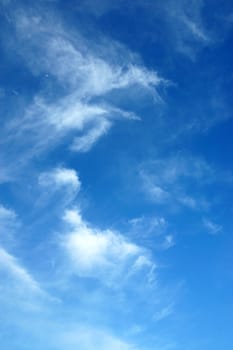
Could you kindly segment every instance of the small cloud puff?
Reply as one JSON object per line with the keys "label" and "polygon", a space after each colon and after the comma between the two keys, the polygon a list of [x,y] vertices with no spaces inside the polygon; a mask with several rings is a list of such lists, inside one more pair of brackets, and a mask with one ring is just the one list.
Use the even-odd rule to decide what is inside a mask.
{"label": "small cloud puff", "polygon": [[72,169],[62,168],[64,167],[58,167],[60,168],[56,168],[49,172],[45,172],[40,175],[39,178],[39,184],[46,187],[51,185],[56,187],[58,188],[66,186],[72,187],[73,189],[77,191],[80,189],[81,185],[78,175],[76,171]]}
{"label": "small cloud puff", "polygon": [[[39,188],[40,192],[38,200],[38,205],[44,205],[50,203],[53,205],[53,208],[66,206],[66,205],[74,200],[79,192],[81,187],[81,184],[78,173],[77,174],[76,170],[63,167],[56,167],[48,171],[41,173],[38,178]],[[53,204],[56,203],[56,205]]]}
{"label": "small cloud puff", "polygon": [[89,277],[96,278],[108,285],[111,285],[117,279],[123,279],[128,275],[133,274],[145,268],[150,270],[154,267],[147,251],[143,248],[131,242],[124,236],[111,230],[101,230],[91,226],[83,220],[79,211],[73,209],[65,211],[64,220],[69,226],[69,231],[61,240],[62,246],[64,249],[70,260],[73,272],[81,277]]}
{"label": "small cloud puff", "polygon": [[217,176],[214,170],[205,160],[186,155],[179,154],[176,156],[160,159],[152,160],[141,165],[140,174],[142,185],[142,190],[150,200],[156,203],[161,204],[181,205],[188,208],[197,210],[200,209],[205,209],[208,205],[204,197],[195,195],[197,194],[202,186],[210,184],[217,181]]}
{"label": "small cloud puff", "polygon": [[166,250],[167,249],[168,249],[174,246],[175,244],[174,238],[173,235],[166,235],[162,244],[161,247]]}

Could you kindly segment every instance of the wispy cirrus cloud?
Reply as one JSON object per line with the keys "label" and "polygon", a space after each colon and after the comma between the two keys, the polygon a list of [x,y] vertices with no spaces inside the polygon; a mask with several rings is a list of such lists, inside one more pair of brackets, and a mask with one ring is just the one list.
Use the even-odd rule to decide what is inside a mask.
{"label": "wispy cirrus cloud", "polygon": [[[17,167],[21,167],[37,154],[46,150],[52,150],[62,142],[66,142],[67,148],[77,152],[87,152],[101,137],[107,133],[118,119],[139,119],[134,113],[134,107],[124,110],[119,102],[123,95],[134,92],[136,100],[140,97],[140,91],[151,95],[157,103],[160,99],[156,89],[161,85],[166,83],[155,71],[149,70],[138,61],[137,57],[126,50],[123,46],[107,40],[97,43],[90,37],[86,37],[66,27],[60,19],[48,14],[44,15],[43,9],[38,13],[32,6],[27,9],[21,8],[8,14],[14,43],[5,39],[5,48],[9,55],[17,54],[17,58],[22,62],[21,69],[25,68],[32,78],[42,82],[42,88],[37,89],[31,97],[21,103],[22,107],[19,113],[13,115],[4,127],[1,143],[3,147],[8,147],[8,159],[2,155],[0,160],[7,173],[10,159],[15,166],[11,173],[15,172]],[[15,149],[20,160],[15,161]],[[111,49],[106,52],[106,44]],[[19,93],[17,99],[21,98]]]}
{"label": "wispy cirrus cloud", "polygon": [[189,1],[189,7],[186,0],[180,0],[175,4],[171,1],[167,1],[167,7],[164,3],[164,13],[166,13],[170,29],[169,28],[169,32],[174,41],[176,50],[181,53],[188,56],[189,58],[194,59],[197,52],[202,48],[211,44],[212,40],[210,35],[205,27],[203,15],[204,0],[193,1]]}
{"label": "wispy cirrus cloud", "polygon": [[[211,44],[212,43],[212,39],[205,25],[203,17],[203,10],[205,2],[202,0],[193,1],[179,0],[174,3],[172,0],[167,0],[162,2],[156,3],[152,1],[148,1],[136,0],[133,4],[129,1],[97,1],[83,0],[76,6],[79,11],[86,11],[97,17],[104,17],[107,13],[112,12],[119,14],[123,11],[128,13],[128,15],[133,16],[137,15],[138,11],[141,11],[144,15],[146,19],[145,24],[147,31],[143,31],[143,37],[153,42],[160,42],[160,40],[166,40],[166,45],[179,53],[187,56],[193,60],[200,49]],[[158,22],[163,29],[161,38],[158,37],[156,24]],[[135,27],[134,31],[138,31]]]}
{"label": "wispy cirrus cloud", "polygon": [[85,152],[89,151],[94,144],[105,134],[107,134],[107,133],[111,127],[112,123],[109,120],[103,119],[97,122],[95,126],[94,126],[84,135],[77,137],[75,137],[71,146],[71,150],[79,152]]}
{"label": "wispy cirrus cloud", "polygon": [[10,254],[4,249],[1,246],[0,251],[1,271],[5,270],[6,271],[15,279],[16,279],[30,289],[36,291],[40,290],[38,283],[34,280],[31,276],[17,261],[15,257]]}
{"label": "wispy cirrus cloud", "polygon": [[39,283],[33,276],[19,261],[15,256],[11,254],[4,248],[0,246],[0,282],[1,286],[0,288],[1,292],[0,299],[0,303],[6,311],[6,313],[11,312],[12,304],[14,299],[14,306],[19,310],[26,310],[35,311],[41,309],[43,304],[50,302],[55,301],[55,298],[51,297],[42,287]]}
{"label": "wispy cirrus cloud", "polygon": [[170,229],[168,223],[164,217],[150,216],[140,216],[142,217],[137,217],[129,220],[128,225],[129,223],[129,231],[130,235],[133,239],[149,248],[153,247],[154,249],[163,250],[167,250],[175,245],[175,240],[173,235],[169,231]]}
{"label": "wispy cirrus cloud", "polygon": [[[181,205],[193,209],[206,209],[208,205],[207,199],[202,198],[202,192],[201,188],[216,181],[218,177],[216,173],[207,162],[202,159],[181,155],[178,156],[170,157],[160,160],[161,159],[155,160],[141,166],[141,174],[142,184],[144,191],[150,199],[156,203],[165,204],[167,203]],[[196,188],[195,193],[192,189]]]}
{"label": "wispy cirrus cloud", "polygon": [[167,224],[165,219],[162,217],[153,216],[149,217],[142,216],[140,217],[133,218],[129,220],[129,223],[132,227],[133,231],[140,232],[140,235],[143,231],[146,232],[148,234],[154,233],[158,233],[158,231],[160,232],[166,225]]}
{"label": "wispy cirrus cloud", "polygon": [[154,317],[156,321],[159,321],[163,320],[168,317],[173,313],[174,306],[171,302],[171,304],[169,304],[154,314]]}

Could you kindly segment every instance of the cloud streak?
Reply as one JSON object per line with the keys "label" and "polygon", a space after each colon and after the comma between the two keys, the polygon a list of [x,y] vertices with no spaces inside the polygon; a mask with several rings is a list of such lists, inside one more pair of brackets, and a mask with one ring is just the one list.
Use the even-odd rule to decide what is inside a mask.
{"label": "cloud streak", "polygon": [[222,229],[222,226],[217,224],[210,220],[206,218],[204,218],[203,221],[203,225],[205,229],[206,229],[208,233],[212,235],[216,235],[220,233],[221,233]]}
{"label": "cloud streak", "polygon": [[0,285],[1,283],[0,291],[1,289],[0,301],[1,307],[5,309],[6,315],[11,313],[12,306],[14,303],[15,311],[15,316],[16,318],[19,311],[24,312],[37,312],[43,308],[47,304],[52,302],[53,303],[58,301],[58,299],[51,297],[42,287],[36,279],[29,272],[18,260],[15,256],[11,254],[4,248],[0,245]]}

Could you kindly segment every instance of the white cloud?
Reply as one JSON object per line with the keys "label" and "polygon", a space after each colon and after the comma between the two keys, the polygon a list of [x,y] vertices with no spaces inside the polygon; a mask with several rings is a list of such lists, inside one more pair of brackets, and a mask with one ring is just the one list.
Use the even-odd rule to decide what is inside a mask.
{"label": "white cloud", "polygon": [[164,249],[168,249],[174,246],[175,244],[174,238],[173,235],[166,235],[163,242],[161,246]]}
{"label": "white cloud", "polygon": [[[27,51],[21,48],[21,53],[30,59],[27,63],[35,74],[44,72],[55,77],[64,85],[73,88],[75,87],[79,96],[85,97],[103,95],[115,89],[123,89],[131,86],[135,84],[141,85],[145,88],[156,87],[163,81],[156,72],[150,71],[145,68],[134,64],[128,60],[129,54],[126,49],[122,47],[119,51],[124,50],[125,55],[124,60],[111,60],[111,56],[116,54],[118,44],[114,44],[114,42],[109,42],[108,53],[105,52],[105,48],[101,46],[108,43],[103,43],[89,42],[89,39],[82,37],[79,33],[75,36],[68,30],[59,23],[59,19],[57,19],[55,27],[39,16],[33,18],[28,16],[27,11],[21,11],[16,14],[14,21],[19,41],[20,39],[27,43]],[[35,58],[32,49],[36,47],[44,56]],[[42,42],[46,38],[46,45]],[[124,64],[118,64],[124,61]]]}
{"label": "white cloud", "polygon": [[212,183],[218,179],[216,173],[204,160],[193,157],[182,155],[154,160],[141,164],[140,173],[142,184],[142,189],[149,199],[157,203],[163,204],[168,203],[175,205],[179,204],[192,209],[206,209],[208,205],[205,199],[198,192],[200,192],[202,186]]}
{"label": "white cloud", "polygon": [[7,271],[14,279],[18,281],[29,289],[35,291],[40,291],[39,285],[38,284],[31,276],[17,261],[15,257],[10,254],[4,249],[0,246],[0,271]]}
{"label": "white cloud", "polygon": [[57,299],[52,298],[47,292],[42,289],[40,285],[32,275],[28,271],[25,267],[23,267],[16,257],[11,254],[4,248],[0,246],[0,302],[1,306],[7,312],[11,312],[12,306],[14,305],[16,315],[19,310],[29,311],[37,311],[41,309],[45,302],[53,302]]}
{"label": "white cloud", "polygon": [[71,146],[72,150],[81,152],[85,152],[89,151],[94,144],[98,141],[98,139],[108,132],[112,124],[111,122],[105,119],[101,119],[97,125],[96,125],[91,129],[84,135],[79,137],[75,137]]}
{"label": "white cloud", "polygon": [[61,166],[59,167],[53,168],[48,171],[41,173],[38,178],[39,188],[40,192],[38,196],[37,203],[39,207],[46,205],[52,206],[50,210],[56,210],[67,205],[74,200],[79,192],[81,187],[81,183],[78,174],[76,170],[67,168]]}
{"label": "white cloud", "polygon": [[162,10],[164,14],[165,18],[164,18],[167,23],[167,27],[172,46],[174,44],[174,49],[179,52],[187,56],[191,59],[194,59],[197,52],[202,48],[207,45],[211,43],[210,37],[205,28],[203,17],[203,8],[204,4],[203,0],[190,0],[188,8],[185,0],[179,0],[175,2],[169,0],[162,5]]}
{"label": "white cloud", "polygon": [[5,208],[3,205],[0,205],[0,222],[3,221],[8,221],[6,222],[10,221],[10,222],[15,220],[17,216],[15,212],[13,210]]}
{"label": "white cloud", "polygon": [[157,178],[152,175],[151,173],[147,173],[147,171],[143,170],[140,173],[140,178],[141,176],[143,190],[149,197],[152,200],[156,202],[161,203],[167,202],[170,196],[170,194],[168,191],[161,187]]}
{"label": "white cloud", "polygon": [[137,240],[137,242],[142,242],[144,246],[150,247],[151,248],[152,246],[157,249],[162,250],[166,250],[174,246],[175,244],[174,238],[172,234],[167,234],[168,224],[166,220],[162,217],[146,216],[143,216],[129,220],[130,228],[130,233],[133,238]]}
{"label": "white cloud", "polygon": [[196,208],[198,204],[196,200],[190,196],[186,195],[181,195],[177,198],[180,203],[187,207],[194,209]]}
{"label": "white cloud", "polygon": [[184,15],[181,19],[183,22],[187,27],[196,39],[199,40],[206,42],[208,42],[210,40],[208,36],[206,35],[204,31],[198,23],[196,23],[192,20],[185,16]]}
{"label": "white cloud", "polygon": [[63,167],[59,167],[47,172],[45,172],[39,175],[39,184],[42,186],[48,187],[52,186],[56,188],[69,187],[76,192],[80,190],[81,184],[79,177],[76,171],[72,169],[68,169]]}
{"label": "white cloud", "polygon": [[82,219],[80,213],[76,210],[67,210],[64,216],[64,220],[71,226],[69,232],[61,239],[62,245],[68,256],[71,261],[73,272],[82,277],[91,277],[99,279],[105,283],[110,284],[118,278],[124,279],[126,275],[134,271],[139,271],[146,267],[151,269],[153,265],[146,250],[131,242],[124,236],[111,230],[102,230],[92,227]]}
{"label": "white cloud", "polygon": [[109,113],[108,108],[100,105],[89,104],[78,101],[79,96],[75,93],[63,99],[57,103],[53,105],[48,105],[44,102],[40,103],[40,105],[34,106],[36,116],[38,112],[38,107],[42,107],[42,112],[44,109],[44,115],[45,121],[49,125],[54,127],[56,131],[64,133],[70,130],[76,130],[81,131],[90,124],[96,121],[97,123],[103,117],[105,117]]}
{"label": "white cloud", "polygon": [[166,190],[165,191],[162,187],[155,183],[154,182],[153,178],[145,174],[142,174],[143,188],[144,190],[154,202],[163,203],[168,201],[170,197],[170,193]]}
{"label": "white cloud", "polygon": [[135,218],[129,220],[129,224],[132,226],[132,230],[135,232],[139,231],[140,233],[144,232],[147,234],[153,233],[157,233],[161,231],[166,225],[166,220],[162,217],[156,217],[154,216],[150,217],[143,216]]}
{"label": "white cloud", "polygon": [[[38,153],[56,147],[61,141],[65,141],[73,151],[82,152],[89,151],[98,140],[109,131],[116,119],[137,119],[131,109],[121,110],[121,96],[134,92],[136,101],[146,92],[152,95],[158,101],[157,87],[166,83],[156,72],[145,68],[134,55],[121,45],[105,39],[98,41],[82,37],[79,32],[74,33],[61,24],[59,18],[50,18],[49,14],[45,15],[37,9],[34,12],[33,7],[9,13],[11,25],[15,27],[15,35],[14,42],[7,43],[9,51],[12,44],[12,54],[17,50],[27,66],[36,79],[42,79],[45,85],[43,89],[36,92],[30,102],[8,122],[2,137],[2,143],[7,149],[8,156],[2,163],[8,164],[8,157],[15,164],[14,173]],[[13,150],[11,144],[16,145]],[[10,174],[11,169],[6,168]]]}
{"label": "white cloud", "polygon": [[204,218],[203,221],[204,228],[208,231],[209,234],[215,235],[219,234],[222,230],[222,226],[217,224],[206,218]]}
{"label": "white cloud", "polygon": [[80,97],[89,97],[103,95],[113,90],[120,89],[124,89],[137,84],[145,88],[156,87],[163,81],[155,72],[149,71],[145,68],[129,63],[123,66],[109,62],[105,59],[98,57],[98,52],[92,52],[84,46],[84,42],[78,42],[77,46],[72,45],[72,43],[66,39],[57,36],[51,39],[46,47],[46,57],[47,61],[45,65],[42,69],[46,69],[62,81],[66,80],[69,83],[76,88]]}
{"label": "white cloud", "polygon": [[165,307],[158,311],[154,314],[154,318],[156,321],[160,321],[170,316],[173,312],[174,306],[173,304],[170,304],[166,306]]}

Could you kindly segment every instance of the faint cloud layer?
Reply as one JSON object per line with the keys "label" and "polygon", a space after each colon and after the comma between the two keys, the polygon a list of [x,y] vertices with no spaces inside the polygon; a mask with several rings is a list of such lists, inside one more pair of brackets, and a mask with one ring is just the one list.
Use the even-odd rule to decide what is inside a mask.
{"label": "faint cloud layer", "polygon": [[[188,207],[192,209],[204,209],[208,204],[204,198],[202,198],[201,186],[207,185],[216,181],[216,175],[214,171],[204,160],[191,157],[186,157],[181,155],[160,160],[155,160],[142,165],[140,175],[141,173],[142,184],[144,191],[150,199],[156,203],[165,204],[167,203],[180,205]],[[196,193],[194,192],[194,188],[196,188]]]}
{"label": "faint cloud layer", "polygon": [[206,218],[204,218],[203,221],[203,225],[205,229],[206,229],[209,234],[216,235],[222,232],[222,226],[217,224]]}
{"label": "faint cloud layer", "polygon": [[136,218],[130,219],[128,223],[130,226],[129,230],[130,234],[134,240],[140,242],[146,246],[151,248],[152,246],[156,249],[163,250],[169,249],[175,245],[175,241],[173,235],[166,232],[169,230],[167,221],[163,217],[149,216],[142,216]]}
{"label": "faint cloud layer", "polygon": [[[98,17],[103,17],[109,12],[118,13],[127,12],[129,16],[134,16],[138,15],[139,11],[146,16],[145,27],[143,34],[145,36],[152,42],[163,40],[166,41],[166,45],[176,51],[187,56],[192,59],[194,59],[196,54],[200,49],[212,43],[212,39],[204,25],[203,14],[203,9],[205,2],[202,0],[191,1],[183,0],[174,1],[170,0],[160,1],[162,2],[136,0],[132,3],[129,1],[101,1],[83,0],[77,6],[80,11],[88,11]],[[157,24],[163,28],[162,34],[162,38],[157,37]]]}

